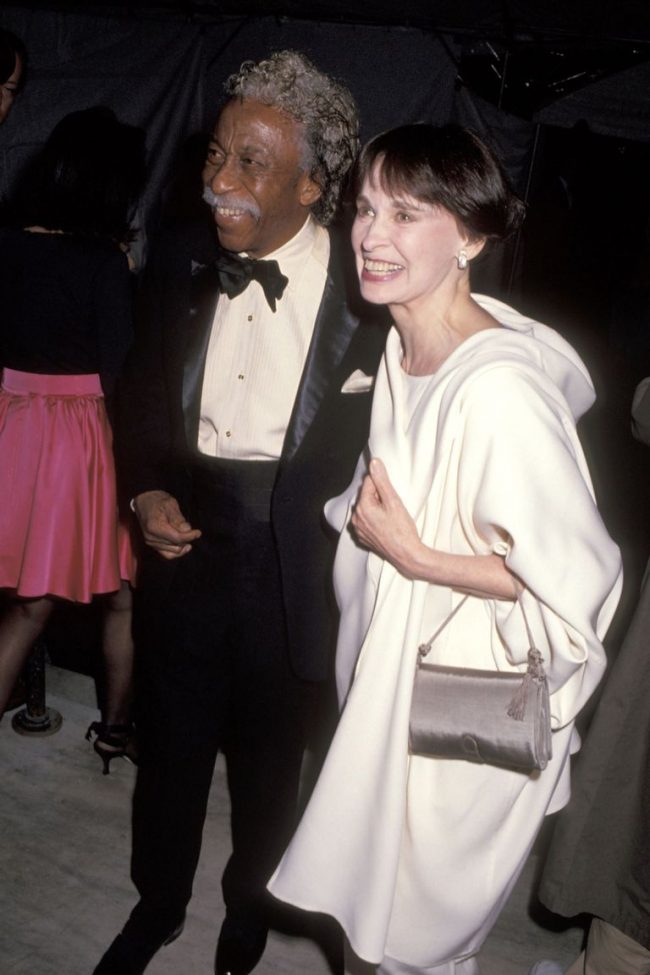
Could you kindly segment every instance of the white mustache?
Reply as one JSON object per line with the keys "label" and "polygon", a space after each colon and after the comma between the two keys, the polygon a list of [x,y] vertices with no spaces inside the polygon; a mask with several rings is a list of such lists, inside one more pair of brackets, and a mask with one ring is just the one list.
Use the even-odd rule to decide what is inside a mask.
{"label": "white mustache", "polygon": [[224,194],[215,194],[209,186],[204,186],[203,191],[203,199],[213,210],[220,207],[243,210],[255,218],[259,218],[260,214],[259,208],[249,201],[242,201]]}

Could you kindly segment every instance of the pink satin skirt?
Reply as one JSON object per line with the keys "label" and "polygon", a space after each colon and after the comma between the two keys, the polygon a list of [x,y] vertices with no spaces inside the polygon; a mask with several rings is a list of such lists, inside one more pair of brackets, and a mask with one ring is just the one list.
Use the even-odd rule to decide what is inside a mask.
{"label": "pink satin skirt", "polygon": [[118,590],[121,579],[133,580],[136,567],[127,527],[118,520],[112,436],[98,375],[42,375],[4,369],[0,391],[0,588],[10,588],[23,597],[38,597],[46,594],[86,603],[96,594]]}

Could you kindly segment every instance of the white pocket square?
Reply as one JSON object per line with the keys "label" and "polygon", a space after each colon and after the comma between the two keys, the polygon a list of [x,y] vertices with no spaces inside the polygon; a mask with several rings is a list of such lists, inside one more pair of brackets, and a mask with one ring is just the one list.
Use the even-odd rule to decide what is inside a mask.
{"label": "white pocket square", "polygon": [[346,379],[341,389],[341,393],[346,394],[352,394],[368,392],[373,388],[375,377],[366,375],[362,370],[357,369]]}

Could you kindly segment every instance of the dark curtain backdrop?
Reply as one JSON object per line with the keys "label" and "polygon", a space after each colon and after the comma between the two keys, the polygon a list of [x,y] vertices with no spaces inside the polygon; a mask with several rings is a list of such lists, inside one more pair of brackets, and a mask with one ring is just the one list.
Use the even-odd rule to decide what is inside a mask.
{"label": "dark curtain backdrop", "polygon": [[0,25],[16,32],[26,44],[29,58],[29,77],[15,110],[0,131],[0,193],[7,194],[17,173],[28,158],[45,139],[58,120],[70,112],[97,104],[110,106],[122,121],[145,127],[152,175],[143,201],[144,213],[151,215],[178,145],[189,130],[201,124],[202,39],[198,31],[182,24],[89,16],[6,8],[0,14]]}
{"label": "dark curtain backdrop", "polygon": [[[499,153],[519,193],[525,197],[539,183],[541,134],[551,126],[587,125],[590,132],[650,143],[650,64],[641,64],[590,85],[543,108],[529,121],[503,111],[457,81],[460,48],[451,38],[414,28],[327,23],[276,17],[227,17],[203,21],[151,15],[134,5],[128,13],[108,16],[40,10],[8,5],[0,9],[0,26],[13,30],[25,41],[30,57],[29,80],[11,117],[0,129],[0,198],[9,194],[17,174],[59,120],[70,111],[101,103],[110,106],[122,120],[146,129],[151,173],[137,220],[146,236],[157,228],[163,208],[166,214],[202,207],[198,182],[205,136],[218,111],[223,81],[246,59],[259,59],[273,50],[292,48],[306,52],[318,65],[349,85],[360,106],[363,141],[384,129],[412,120],[442,123],[452,120],[476,129]],[[521,282],[536,277],[525,269],[526,249],[523,236],[496,250],[476,267],[474,288],[529,302]],[[588,169],[600,146],[592,141],[585,156]],[[569,154],[574,139],[563,142]],[[545,203],[537,221],[544,224]],[[533,198],[530,225],[535,222]],[[556,242],[544,244],[557,252]]]}
{"label": "dark curtain backdrop", "polygon": [[452,114],[456,68],[446,48],[431,35],[417,30],[286,21],[275,18],[230,19],[222,23],[198,24],[176,19],[144,19],[29,10],[10,6],[0,11],[0,26],[14,31],[25,41],[30,61],[28,82],[9,120],[0,129],[0,195],[6,195],[23,164],[48,135],[55,123],[67,113],[96,104],[109,105],[121,120],[146,129],[151,174],[139,217],[149,231],[156,225],[161,205],[179,162],[192,166],[192,136],[209,129],[217,113],[224,79],[246,59],[259,59],[273,50],[292,48],[305,52],[318,66],[347,84],[359,102],[364,140],[379,131],[406,121],[446,122]]}
{"label": "dark curtain backdrop", "polygon": [[541,109],[535,117],[542,124],[569,127],[581,120],[588,120],[594,132],[603,135],[628,140],[650,143],[650,62],[646,61],[597,81]]}

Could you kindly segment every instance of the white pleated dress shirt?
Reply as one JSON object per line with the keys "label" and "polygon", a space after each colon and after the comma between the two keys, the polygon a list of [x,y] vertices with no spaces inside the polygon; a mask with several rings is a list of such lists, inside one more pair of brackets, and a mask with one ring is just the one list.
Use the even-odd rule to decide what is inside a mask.
{"label": "white pleated dress shirt", "polygon": [[245,460],[276,460],[280,457],[286,432],[306,359],[327,276],[330,246],[328,232],[310,216],[299,232],[288,243],[264,258],[277,261],[288,283],[273,313],[258,281],[252,281],[243,293],[232,299],[222,294],[218,302],[210,336],[203,382],[198,440],[199,451],[214,457]]}

